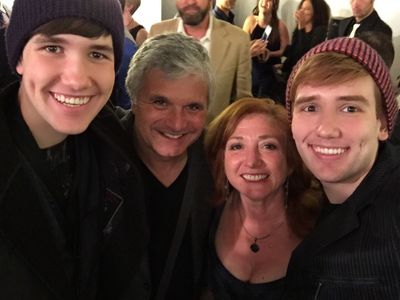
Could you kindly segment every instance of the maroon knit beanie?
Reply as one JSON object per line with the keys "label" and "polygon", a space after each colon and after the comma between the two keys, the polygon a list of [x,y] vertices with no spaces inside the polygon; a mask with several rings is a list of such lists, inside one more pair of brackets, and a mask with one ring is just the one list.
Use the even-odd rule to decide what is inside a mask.
{"label": "maroon knit beanie", "polygon": [[123,53],[124,35],[124,30],[121,7],[118,0],[15,0],[12,9],[9,26],[6,31],[6,41],[8,60],[10,67],[14,71],[23,50],[31,35],[38,27],[47,23],[55,19],[66,18],[81,18],[101,24],[104,28],[110,32],[113,42],[115,61],[115,70],[117,71],[120,65]]}
{"label": "maroon knit beanie", "polygon": [[290,119],[292,118],[292,104],[289,98],[293,80],[299,69],[306,60],[316,54],[327,52],[334,52],[343,54],[351,58],[364,67],[374,80],[380,91],[382,96],[383,109],[386,117],[389,135],[392,133],[399,109],[396,101],[393,84],[387,67],[385,63],[378,53],[374,49],[364,42],[356,38],[341,37],[334,39],[328,40],[316,46],[307,52],[295,66],[288,80],[286,92],[286,106],[288,110]]}

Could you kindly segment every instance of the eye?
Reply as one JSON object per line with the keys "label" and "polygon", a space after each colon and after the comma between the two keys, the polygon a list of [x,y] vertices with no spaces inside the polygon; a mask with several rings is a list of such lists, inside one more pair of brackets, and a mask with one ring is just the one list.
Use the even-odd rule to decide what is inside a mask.
{"label": "eye", "polygon": [[227,149],[228,147],[228,151],[229,150],[233,151],[242,149],[242,145],[238,143],[235,143],[228,145]]}
{"label": "eye", "polygon": [[311,104],[309,105],[308,105],[304,107],[303,108],[302,110],[306,112],[315,112],[316,110],[316,106]]}
{"label": "eye", "polygon": [[186,109],[193,112],[200,111],[204,110],[204,106],[197,103],[192,103],[194,104],[190,104],[186,106]]}
{"label": "eye", "polygon": [[358,108],[354,106],[349,105],[347,106],[346,106],[342,109],[344,112],[353,113],[360,111],[359,110]]}
{"label": "eye", "polygon": [[263,145],[262,143],[262,148],[265,149],[269,150],[273,150],[277,149],[277,146],[273,143],[264,143]]}
{"label": "eye", "polygon": [[98,52],[91,52],[90,55],[91,58],[98,59],[105,59],[108,57],[102,53]]}
{"label": "eye", "polygon": [[60,53],[61,51],[61,47],[59,46],[53,45],[49,45],[44,47],[45,51],[49,52],[50,53]]}
{"label": "eye", "polygon": [[167,107],[168,103],[163,99],[157,98],[152,101],[152,103],[155,107],[163,109]]}

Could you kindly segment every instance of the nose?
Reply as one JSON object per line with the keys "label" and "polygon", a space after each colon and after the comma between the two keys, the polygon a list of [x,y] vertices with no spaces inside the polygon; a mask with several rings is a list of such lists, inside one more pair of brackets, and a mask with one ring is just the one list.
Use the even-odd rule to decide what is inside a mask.
{"label": "nose", "polygon": [[169,111],[167,115],[166,123],[169,128],[170,129],[176,132],[182,131],[186,127],[187,123],[187,118],[185,115],[185,113],[182,108],[174,107],[169,110]]}
{"label": "nose", "polygon": [[251,147],[253,148],[248,148],[245,155],[246,155],[246,165],[251,168],[254,168],[259,166],[262,165],[262,161],[259,149],[257,148],[259,147]]}
{"label": "nose", "polygon": [[325,113],[324,115],[323,113],[319,119],[317,130],[318,137],[319,136],[323,138],[336,138],[340,137],[341,133],[341,131],[338,125],[338,121],[334,113]]}
{"label": "nose", "polygon": [[62,82],[67,86],[73,90],[82,90],[90,86],[91,82],[91,74],[92,70],[90,68],[86,63],[85,59],[78,56],[68,58],[63,65],[62,76]]}

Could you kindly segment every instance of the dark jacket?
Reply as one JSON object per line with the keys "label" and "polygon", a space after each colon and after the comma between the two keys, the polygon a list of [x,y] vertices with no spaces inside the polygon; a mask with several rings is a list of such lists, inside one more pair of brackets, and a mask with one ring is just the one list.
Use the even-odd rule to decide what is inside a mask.
{"label": "dark jacket", "polygon": [[305,53],[313,47],[326,40],[327,33],[328,27],[322,25],[314,28],[309,32],[307,32],[303,29],[298,29],[296,28],[293,32],[291,45],[288,45],[285,50],[284,55],[286,59],[283,64],[282,71],[286,74],[285,78],[288,78],[292,69],[295,65]]}
{"label": "dark jacket", "polygon": [[[364,19],[360,22],[360,26],[357,30],[355,36],[356,38],[361,32],[370,31],[376,31],[381,32],[387,35],[392,39],[392,30],[389,25],[387,25],[379,16],[375,9],[368,17]],[[350,34],[352,27],[355,22],[355,17],[349,17],[343,19],[339,22],[337,30],[331,31],[328,36],[328,40],[336,37],[348,36]]]}
{"label": "dark jacket", "polygon": [[[162,287],[156,287],[152,286],[152,296],[158,295],[158,299],[164,299],[170,277],[169,272],[172,274],[175,267],[176,256],[182,242],[186,228],[189,226],[190,231],[192,251],[193,273],[194,284],[193,289],[195,295],[199,295],[205,283],[204,275],[206,264],[207,239],[211,219],[212,209],[209,200],[212,194],[213,182],[209,168],[205,158],[203,147],[202,137],[188,148],[188,176],[183,198],[180,214],[177,223],[178,228],[176,229],[167,258],[166,265],[170,265],[170,270],[164,270],[164,275],[166,279],[166,284]],[[133,135],[133,127],[134,117],[130,112],[124,116],[122,121],[128,133]],[[132,288],[132,295],[135,295],[134,291]],[[130,297],[126,299],[138,299]],[[146,273],[149,274],[149,269]]]}
{"label": "dark jacket", "polygon": [[377,160],[369,173],[349,198],[342,204],[336,207],[319,223],[315,229],[294,251],[288,266],[286,291],[284,299],[309,300],[342,300],[353,299],[396,300],[400,299],[400,184],[400,149],[388,143],[381,146]]}
{"label": "dark jacket", "polygon": [[[93,174],[89,176],[99,176],[101,182],[100,199],[89,208],[80,207],[80,250],[78,267],[81,280],[75,285],[67,275],[69,254],[65,246],[65,237],[57,222],[50,204],[52,197],[43,181],[32,166],[19,151],[10,132],[6,119],[7,107],[17,101],[18,83],[6,89],[0,96],[0,152],[2,159],[0,171],[0,298],[10,300],[25,300],[39,299],[44,300],[95,299],[97,294],[99,273],[106,273],[110,278],[119,277],[118,282],[102,277],[102,282],[107,282],[106,286],[101,285],[107,295],[113,293],[112,297],[101,297],[105,299],[119,299],[119,295],[126,289],[128,278],[138,273],[143,251],[142,244],[136,241],[143,241],[144,222],[142,218],[143,204],[138,176],[132,164],[127,158],[123,146],[125,135],[112,111],[107,107],[102,110],[87,130],[90,141],[94,147],[98,163],[99,174]],[[129,269],[127,278],[121,278],[115,270],[122,268]],[[115,261],[115,266],[106,269],[119,250],[120,259]],[[131,240],[118,240],[122,228]],[[129,250],[129,256],[123,254]]]}

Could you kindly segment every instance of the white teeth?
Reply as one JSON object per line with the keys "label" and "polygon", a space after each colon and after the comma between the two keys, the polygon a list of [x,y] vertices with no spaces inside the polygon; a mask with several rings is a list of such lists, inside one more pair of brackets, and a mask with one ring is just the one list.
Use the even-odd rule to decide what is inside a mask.
{"label": "white teeth", "polygon": [[70,107],[84,105],[88,103],[90,99],[91,98],[87,96],[83,97],[67,97],[61,94],[54,94],[54,98],[59,102],[65,105]]}
{"label": "white teeth", "polygon": [[330,148],[315,146],[314,149],[316,152],[327,155],[339,155],[345,152],[346,150],[346,148]]}
{"label": "white teeth", "polygon": [[184,135],[182,134],[174,134],[168,133],[164,133],[162,134],[169,138],[176,139],[178,139]]}
{"label": "white teeth", "polygon": [[262,180],[268,177],[266,176],[268,175],[262,174],[253,175],[249,174],[246,174],[242,175],[243,178],[249,181],[257,181]]}

